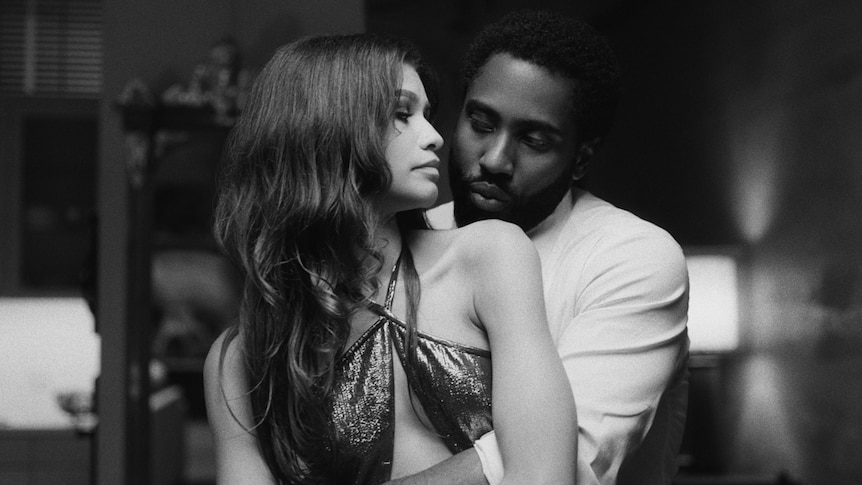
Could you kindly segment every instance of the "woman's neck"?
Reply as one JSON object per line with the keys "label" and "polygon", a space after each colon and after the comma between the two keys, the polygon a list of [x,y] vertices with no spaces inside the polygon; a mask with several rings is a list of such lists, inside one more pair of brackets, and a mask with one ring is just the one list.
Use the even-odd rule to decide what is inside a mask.
{"label": "woman's neck", "polygon": [[382,272],[387,274],[397,260],[400,255],[403,241],[397,222],[396,217],[392,216],[383,222],[378,229],[376,240],[376,247],[383,258],[383,265]]}

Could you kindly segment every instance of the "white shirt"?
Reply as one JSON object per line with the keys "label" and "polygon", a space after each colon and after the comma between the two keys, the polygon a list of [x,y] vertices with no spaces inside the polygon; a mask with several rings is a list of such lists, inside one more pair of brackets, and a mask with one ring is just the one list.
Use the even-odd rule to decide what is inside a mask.
{"label": "white shirt", "polygon": [[[549,217],[527,233],[535,244],[541,260],[548,324],[572,387],[579,416],[578,484],[669,484],[677,470],[677,458],[684,428],[688,391],[688,337],[687,333],[688,275],[681,248],[667,232],[584,191],[573,188],[572,197],[565,197]],[[442,229],[455,227],[451,202],[428,211],[426,217],[432,228]]]}

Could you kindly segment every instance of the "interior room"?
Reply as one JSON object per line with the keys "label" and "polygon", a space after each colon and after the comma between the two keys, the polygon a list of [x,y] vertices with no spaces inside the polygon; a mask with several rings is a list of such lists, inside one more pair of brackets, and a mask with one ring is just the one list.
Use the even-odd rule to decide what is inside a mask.
{"label": "interior room", "polygon": [[[213,339],[237,317],[239,294],[236,271],[218,251],[209,230],[215,179],[223,141],[241,110],[244,91],[276,47],[308,34],[370,31],[413,39],[440,75],[442,103],[436,125],[445,139],[451,135],[461,96],[460,62],[468,41],[485,24],[516,8],[547,8],[582,17],[608,37],[623,66],[624,90],[614,126],[584,184],[595,194],[669,231],[685,250],[691,282],[689,328],[692,348],[688,418],[676,484],[786,484],[821,485],[862,483],[862,219],[862,4],[854,0],[754,0],[746,2],[659,0],[402,0],[150,0],[4,0],[0,10],[0,325],[0,484],[66,483],[207,485],[216,483],[213,444],[204,409],[201,378],[203,358]],[[444,182],[438,204],[451,199]]]}

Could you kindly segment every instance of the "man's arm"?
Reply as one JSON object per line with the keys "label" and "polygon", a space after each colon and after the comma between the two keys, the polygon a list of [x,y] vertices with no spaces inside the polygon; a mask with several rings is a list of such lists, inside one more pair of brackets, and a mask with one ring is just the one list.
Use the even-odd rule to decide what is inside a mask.
{"label": "man's arm", "polygon": [[[578,484],[616,484],[621,467],[639,448],[653,424],[660,401],[686,367],[688,347],[687,329],[688,281],[684,258],[678,245],[667,235],[648,231],[605,240],[596,246],[584,265],[570,270],[581,272],[566,283],[549,288],[547,300],[550,306],[556,306],[554,299],[570,298],[570,318],[558,339],[558,347],[578,405],[579,435]],[[678,450],[660,449],[655,452],[653,468],[662,467],[665,461]],[[681,438],[682,422],[669,423],[668,448],[672,447],[674,439]],[[678,394],[667,399],[681,399]]]}

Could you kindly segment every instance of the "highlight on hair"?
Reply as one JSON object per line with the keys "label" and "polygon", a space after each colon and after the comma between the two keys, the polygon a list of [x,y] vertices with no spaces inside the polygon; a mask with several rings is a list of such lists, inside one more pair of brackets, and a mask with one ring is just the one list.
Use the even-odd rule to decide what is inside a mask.
{"label": "highlight on hair", "polygon": [[433,107],[436,103],[435,83],[413,47],[401,41],[367,34],[310,36],[281,47],[257,76],[237,125],[233,128],[226,145],[215,213],[214,234],[223,249],[239,267],[245,280],[239,328],[252,389],[250,395],[255,422],[254,432],[265,460],[276,478],[285,483],[319,483],[313,469],[325,465],[327,441],[323,411],[333,383],[335,362],[349,335],[349,318],[381,285],[375,278],[382,259],[373,246],[377,222],[372,201],[389,187],[390,175],[384,155],[386,134],[393,121],[404,63],[414,66],[424,82]]}
{"label": "highlight on hair", "polygon": [[620,68],[616,56],[605,38],[586,23],[557,13],[539,10],[520,10],[508,14],[498,21],[484,28],[471,43],[466,54],[463,74],[464,88],[468,88],[491,56],[500,53],[507,53],[514,57],[534,64],[572,80],[575,117],[582,134],[587,138],[604,137],[610,129],[620,94]]}

